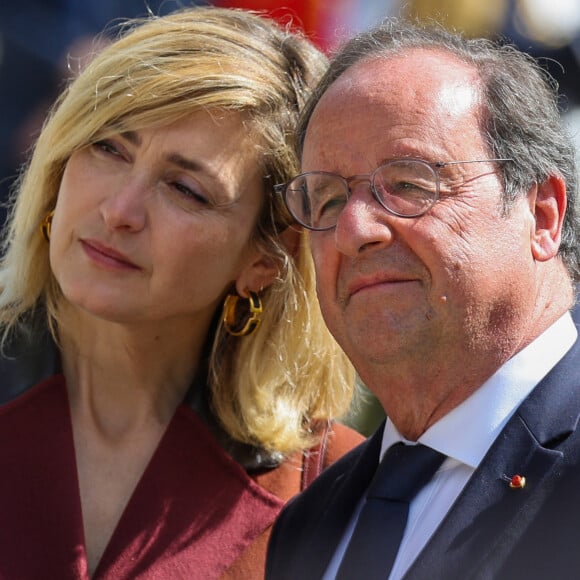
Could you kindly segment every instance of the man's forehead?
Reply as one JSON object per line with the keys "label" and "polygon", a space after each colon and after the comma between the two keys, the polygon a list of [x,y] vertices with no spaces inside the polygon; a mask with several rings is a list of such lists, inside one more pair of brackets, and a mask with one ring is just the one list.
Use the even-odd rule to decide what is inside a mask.
{"label": "man's forehead", "polygon": [[394,92],[409,92],[422,90],[429,92],[442,85],[455,86],[477,86],[480,79],[475,68],[447,51],[433,48],[414,48],[395,54],[381,54],[368,57],[351,66],[332,83],[323,96],[335,94],[346,96],[353,96],[363,94],[370,98],[374,95],[380,97],[385,95],[385,91]]}
{"label": "man's forehead", "polygon": [[[385,159],[399,157],[418,157],[426,159],[454,159],[481,154],[482,145],[480,106],[481,97],[480,84],[474,68],[451,55],[437,51],[415,50],[397,56],[375,58],[356,64],[336,81],[321,98],[310,119],[304,141],[302,164],[304,170],[322,169],[341,173],[347,158],[351,172],[365,172]],[[465,147],[473,147],[477,152],[465,152]],[[442,68],[444,74],[439,74],[438,66]]]}
{"label": "man's forehead", "polygon": [[421,117],[432,120],[439,115],[451,120],[474,113],[481,103],[481,83],[475,68],[447,52],[423,49],[414,49],[408,52],[386,57],[382,56],[370,58],[355,64],[341,75],[323,94],[310,119],[310,128],[320,119],[326,119],[326,114],[348,116],[351,123],[355,123],[358,116],[365,112],[377,114],[383,112],[395,122],[403,115],[412,114],[418,122]]}

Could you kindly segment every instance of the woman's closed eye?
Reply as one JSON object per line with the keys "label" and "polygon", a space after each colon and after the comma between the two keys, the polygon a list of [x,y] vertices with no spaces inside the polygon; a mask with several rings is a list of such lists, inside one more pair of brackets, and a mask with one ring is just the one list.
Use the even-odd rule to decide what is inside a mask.
{"label": "woman's closed eye", "polygon": [[210,202],[206,196],[200,193],[198,188],[191,187],[191,186],[180,181],[170,181],[168,184],[175,192],[177,196],[183,197],[185,201],[197,202],[203,205],[210,205]]}
{"label": "woman's closed eye", "polygon": [[118,157],[123,157],[123,153],[120,147],[113,141],[109,139],[104,139],[95,142],[92,146],[98,151]]}
{"label": "woman's closed eye", "polygon": [[[105,138],[94,142],[90,147],[99,161],[101,169],[105,171],[112,171],[114,167],[126,167],[128,171],[133,166],[142,178],[147,178],[151,184],[157,183],[157,187],[161,186],[159,192],[163,191],[167,200],[187,211],[196,211],[202,208],[209,208],[220,205],[206,189],[202,184],[205,179],[200,180],[188,171],[184,171],[173,162],[165,160],[142,158],[138,146],[134,147],[132,143],[124,144],[123,139]],[[122,165],[118,165],[119,161]]]}

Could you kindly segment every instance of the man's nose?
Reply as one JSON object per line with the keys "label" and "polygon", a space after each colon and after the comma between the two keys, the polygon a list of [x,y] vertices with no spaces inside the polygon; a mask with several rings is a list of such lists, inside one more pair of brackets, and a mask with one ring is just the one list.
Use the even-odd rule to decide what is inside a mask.
{"label": "man's nose", "polygon": [[360,179],[352,178],[350,196],[338,217],[335,232],[335,239],[337,248],[341,253],[353,257],[368,249],[381,247],[391,244],[393,237],[393,231],[389,223],[389,215],[375,198],[370,188],[369,179],[360,177]]}

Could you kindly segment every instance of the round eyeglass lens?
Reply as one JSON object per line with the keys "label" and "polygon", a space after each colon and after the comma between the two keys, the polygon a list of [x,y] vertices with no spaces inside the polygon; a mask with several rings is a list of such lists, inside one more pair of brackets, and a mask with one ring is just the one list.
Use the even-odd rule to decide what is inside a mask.
{"label": "round eyeglass lens", "polygon": [[397,160],[382,165],[373,172],[372,185],[376,197],[385,208],[394,214],[405,217],[415,217],[423,214],[434,204],[438,197],[438,177],[434,169],[427,163],[417,160]]}
{"label": "round eyeglass lens", "polygon": [[286,200],[289,211],[299,223],[311,229],[320,230],[330,229],[336,225],[339,216],[348,198],[348,185],[342,177],[330,173],[320,172],[311,172],[297,177],[289,183],[286,192]]}

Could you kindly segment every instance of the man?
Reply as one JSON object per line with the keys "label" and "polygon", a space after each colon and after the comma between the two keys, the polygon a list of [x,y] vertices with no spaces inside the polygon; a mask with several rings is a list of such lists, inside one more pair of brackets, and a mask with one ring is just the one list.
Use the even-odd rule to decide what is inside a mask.
{"label": "man", "polygon": [[[322,578],[450,579],[455,578],[577,578],[580,573],[580,428],[580,347],[570,311],[576,282],[580,277],[574,146],[560,125],[555,88],[532,59],[514,49],[482,40],[468,41],[439,29],[390,21],[348,42],[335,58],[305,118],[300,137],[303,173],[281,188],[291,214],[311,232],[320,303],[328,325],[389,417],[374,436],[321,476],[308,491],[289,506],[278,521],[270,545],[267,577],[272,580]],[[400,441],[441,457],[423,488],[406,500],[401,543],[395,542],[393,561],[372,572],[394,525],[367,531],[367,539],[359,540],[372,500],[364,497],[382,456]],[[357,553],[379,537],[379,547],[361,559]]]}

